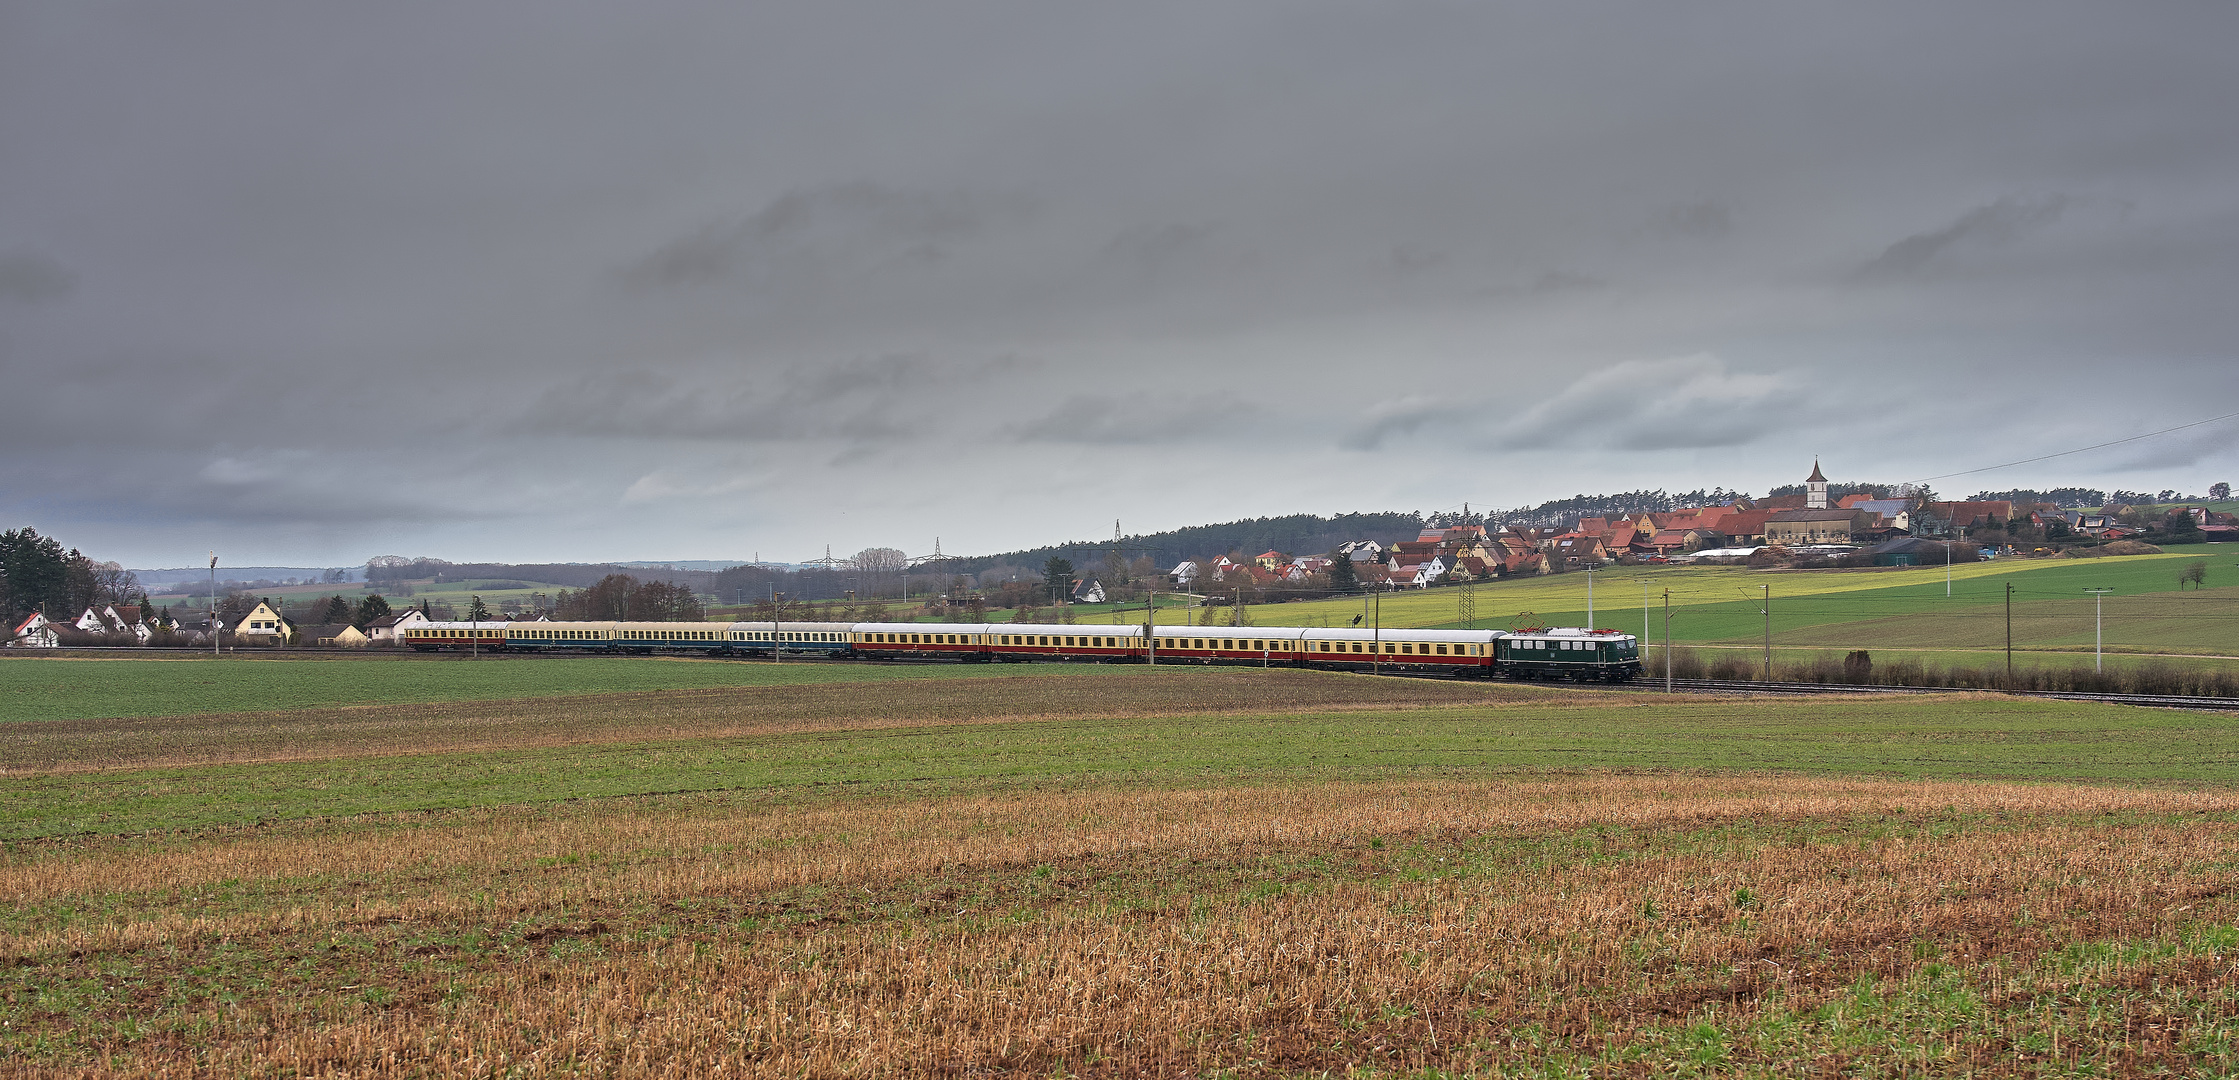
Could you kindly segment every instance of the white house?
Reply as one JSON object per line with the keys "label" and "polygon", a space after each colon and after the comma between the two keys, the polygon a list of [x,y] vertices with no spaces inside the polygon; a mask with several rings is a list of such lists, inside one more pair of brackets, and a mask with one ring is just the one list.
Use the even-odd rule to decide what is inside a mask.
{"label": "white house", "polygon": [[419,609],[409,609],[402,613],[383,617],[370,622],[365,630],[371,645],[401,645],[401,631],[410,626],[423,624],[429,621]]}
{"label": "white house", "polygon": [[72,625],[82,632],[99,635],[130,636],[143,645],[152,637],[152,631],[143,618],[139,607],[135,605],[107,605],[99,608],[88,607]]}
{"label": "white house", "polygon": [[14,627],[8,645],[15,647],[40,648],[55,648],[60,646],[59,634],[52,623],[42,613],[34,612]]}
{"label": "white house", "polygon": [[1425,588],[1437,581],[1445,575],[1448,569],[1441,558],[1435,556],[1422,563],[1394,566],[1391,580],[1417,588]]}
{"label": "white house", "polygon": [[1085,583],[1076,589],[1072,598],[1074,602],[1092,604],[1106,602],[1106,594],[1100,582],[1095,579],[1090,579]]}
{"label": "white house", "polygon": [[1384,561],[1385,547],[1372,540],[1361,540],[1346,543],[1338,549],[1340,553],[1348,556],[1350,560],[1356,563]]}
{"label": "white house", "polygon": [[1193,561],[1185,560],[1172,569],[1168,575],[1172,583],[1186,588],[1191,585],[1200,573],[1199,565]]}

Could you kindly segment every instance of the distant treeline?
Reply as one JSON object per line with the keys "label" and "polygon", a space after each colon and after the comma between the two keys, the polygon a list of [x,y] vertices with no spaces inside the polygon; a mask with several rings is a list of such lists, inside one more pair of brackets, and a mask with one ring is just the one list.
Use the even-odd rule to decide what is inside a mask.
{"label": "distant treeline", "polygon": [[[1853,494],[1865,494],[1876,500],[1897,497],[1902,485],[1874,482],[1829,482],[1828,495],[1830,503]],[[1804,484],[1786,484],[1774,487],[1767,492],[1766,498],[1775,498],[1808,494],[1808,486]]]}
{"label": "distant treeline", "polygon": [[2108,500],[2103,490],[2078,487],[2063,487],[2047,490],[2019,489],[1991,492],[1977,492],[1971,497],[1971,501],[2008,501],[2025,506],[2043,502],[2066,508],[2104,506]]}
{"label": "distant treeline", "polygon": [[391,582],[431,579],[439,582],[493,579],[508,579],[490,584],[491,589],[531,582],[587,589],[613,574],[633,575],[639,581],[663,581],[686,586],[697,592],[709,592],[717,575],[708,571],[626,567],[609,564],[545,564],[455,563],[440,559],[384,556],[367,561],[366,580],[376,586]]}
{"label": "distant treeline", "polygon": [[[1259,518],[1123,537],[1116,544],[1128,560],[1146,556],[1166,569],[1184,559],[1238,552],[1249,557],[1271,549],[1294,555],[1323,554],[1351,540],[1372,539],[1382,543],[1415,538],[1426,520],[1420,513],[1377,512],[1344,514],[1331,517],[1303,514]],[[954,572],[975,574],[1000,564],[1039,568],[1052,558],[1064,558],[1078,567],[1089,565],[1115,546],[1111,539],[1074,542],[1000,554],[953,559]]]}
{"label": "distant treeline", "polygon": [[1566,499],[1550,500],[1532,507],[1521,507],[1489,517],[1501,526],[1568,527],[1581,517],[1592,516],[1605,517],[1667,512],[1686,507],[1724,505],[1749,497],[1748,493],[1719,487],[1671,494],[1661,489],[1623,492],[1613,494],[1577,495]]}

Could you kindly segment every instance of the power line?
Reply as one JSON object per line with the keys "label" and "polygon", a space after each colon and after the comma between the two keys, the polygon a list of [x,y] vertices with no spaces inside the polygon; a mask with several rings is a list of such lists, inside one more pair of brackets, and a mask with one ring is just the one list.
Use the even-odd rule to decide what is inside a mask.
{"label": "power line", "polygon": [[1991,471],[2016,466],[2123,444],[2217,422],[2239,416],[2239,411],[2216,417],[2093,445],[1992,466],[1939,475],[1912,481],[1916,484],[1924,484],[1931,481]]}

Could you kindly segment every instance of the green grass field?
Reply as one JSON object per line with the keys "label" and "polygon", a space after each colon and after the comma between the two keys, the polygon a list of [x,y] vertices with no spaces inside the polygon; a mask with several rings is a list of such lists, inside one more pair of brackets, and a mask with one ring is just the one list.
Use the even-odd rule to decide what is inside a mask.
{"label": "green grass field", "polygon": [[[100,717],[137,717],[244,711],[268,711],[332,705],[366,705],[535,698],[642,691],[998,676],[1028,673],[1024,668],[931,664],[920,666],[854,665],[628,657],[598,658],[433,658],[381,653],[334,656],[296,653],[265,657],[60,658],[16,655],[0,658],[0,725]],[[1062,674],[1086,669],[1057,667],[1051,673]]]}
{"label": "green grass field", "polygon": [[1788,772],[1923,778],[1983,777],[2221,783],[2239,775],[2239,727],[2228,717],[2077,704],[1950,699],[1827,703],[1805,710],[1788,701],[1666,702],[1566,709],[1468,707],[1203,719],[1114,718],[892,728],[848,738],[827,732],[720,739],[108,772],[12,781],[0,820],[1,837],[235,826],[288,820],[636,796],[727,795],[825,790],[933,794],[1019,786],[1190,785],[1344,777],[1356,781],[1572,770]]}
{"label": "green grass field", "polygon": [[[81,685],[78,711],[127,719],[69,724],[17,724],[0,744],[10,796],[0,814],[0,836],[155,829],[604,797],[778,790],[984,787],[989,784],[1192,784],[1248,778],[1377,778],[1559,769],[1794,771],[1921,777],[2008,777],[2211,782],[2239,775],[2239,729],[2227,716],[1977,697],[1819,701],[1712,700],[1421,681],[1384,689],[1392,680],[1284,670],[1027,668],[989,677],[984,669],[823,667],[789,674],[744,665],[643,664],[651,678],[716,669],[679,708],[619,735],[600,719],[662,695],[530,697],[510,674],[472,665],[431,665],[493,704],[454,692],[456,727],[514,723],[527,746],[508,746],[502,729],[469,752],[388,753],[362,733],[385,722],[356,708],[316,713],[284,740],[266,737],[287,711],[249,712],[216,723],[135,719],[163,695],[103,695]],[[759,729],[754,739],[696,738],[692,714],[776,702],[804,715],[844,695],[881,703],[876,733]],[[270,744],[250,760],[173,768],[48,772],[92,739],[159,744],[186,760],[233,742]],[[1015,691],[1056,695],[1022,709],[1030,720],[960,724],[952,711],[911,726],[914,691],[896,679],[957,678],[993,712]],[[1240,685],[1265,688],[1266,709],[1239,708],[1214,690]],[[1319,696],[1366,685],[1372,698],[1329,713]],[[266,663],[249,677],[322,677],[312,665]],[[1183,712],[1221,711],[1218,720],[1129,713],[1151,707],[1152,694]],[[628,684],[585,660],[575,694],[589,695],[598,682]],[[157,689],[177,675],[163,670],[108,678]],[[1410,701],[1401,712],[1372,707],[1387,693]],[[358,664],[346,671],[384,672],[421,666]],[[185,663],[97,661],[189,670]],[[192,726],[194,740],[163,734]],[[320,704],[356,701],[331,693]]]}

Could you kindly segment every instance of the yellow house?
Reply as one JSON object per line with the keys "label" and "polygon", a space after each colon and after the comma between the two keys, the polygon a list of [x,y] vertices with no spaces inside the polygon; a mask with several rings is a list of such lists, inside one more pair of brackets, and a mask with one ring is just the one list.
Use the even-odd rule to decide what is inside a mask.
{"label": "yellow house", "polygon": [[364,648],[371,643],[367,635],[349,623],[341,623],[310,628],[301,632],[310,643],[322,647]]}
{"label": "yellow house", "polygon": [[261,602],[243,617],[234,628],[235,637],[245,643],[268,644],[287,644],[295,628],[267,603]]}

